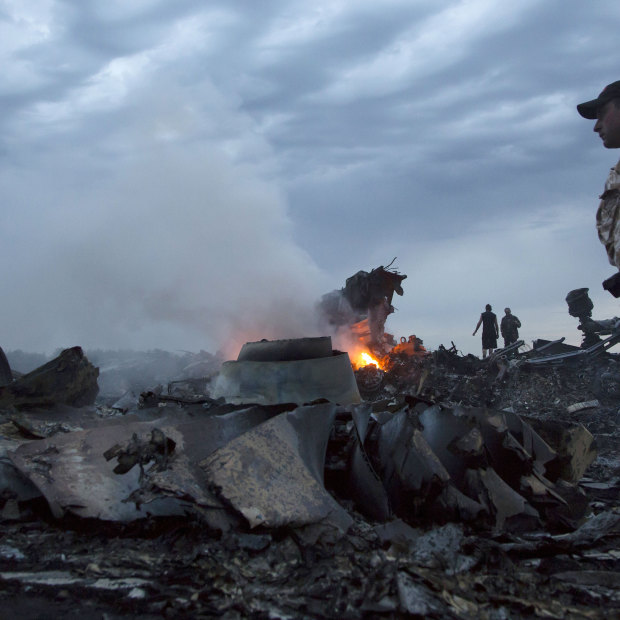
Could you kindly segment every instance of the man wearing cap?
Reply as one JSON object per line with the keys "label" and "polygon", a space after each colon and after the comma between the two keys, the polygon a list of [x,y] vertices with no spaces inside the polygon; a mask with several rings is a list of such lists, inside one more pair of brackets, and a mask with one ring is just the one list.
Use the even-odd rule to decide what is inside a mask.
{"label": "man wearing cap", "polygon": [[[599,239],[606,249],[609,262],[620,270],[620,161],[611,170],[605,185],[596,217],[596,222]],[[620,148],[620,81],[616,81],[604,88],[597,98],[577,105],[577,109],[580,115],[587,119],[596,120],[593,129],[600,137],[605,147],[611,149]],[[602,283],[604,287],[617,297],[620,295],[620,273]]]}

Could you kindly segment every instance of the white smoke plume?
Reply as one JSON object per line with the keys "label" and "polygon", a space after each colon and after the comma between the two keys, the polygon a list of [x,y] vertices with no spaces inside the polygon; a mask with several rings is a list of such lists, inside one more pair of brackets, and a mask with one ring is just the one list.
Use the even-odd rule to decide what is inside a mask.
{"label": "white smoke plume", "polygon": [[[159,86],[139,89],[117,109],[101,111],[49,108],[30,110],[31,142],[14,146],[23,163],[0,173],[0,187],[5,203],[1,241],[11,248],[12,263],[2,265],[4,330],[2,347],[44,352],[75,344],[88,348],[220,350],[232,358],[245,341],[318,335],[314,321],[314,303],[326,288],[326,278],[296,243],[270,150],[248,118],[208,84],[187,88],[171,82],[166,89]],[[98,141],[86,141],[80,127],[86,120],[100,124]]]}

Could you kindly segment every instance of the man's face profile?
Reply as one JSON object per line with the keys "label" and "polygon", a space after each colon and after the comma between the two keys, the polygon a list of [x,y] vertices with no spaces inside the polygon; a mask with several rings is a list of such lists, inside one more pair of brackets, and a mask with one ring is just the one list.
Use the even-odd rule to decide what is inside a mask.
{"label": "man's face profile", "polygon": [[597,119],[595,124],[593,130],[598,133],[605,147],[611,149],[616,148],[620,148],[620,101],[613,100],[606,103],[597,110]]}

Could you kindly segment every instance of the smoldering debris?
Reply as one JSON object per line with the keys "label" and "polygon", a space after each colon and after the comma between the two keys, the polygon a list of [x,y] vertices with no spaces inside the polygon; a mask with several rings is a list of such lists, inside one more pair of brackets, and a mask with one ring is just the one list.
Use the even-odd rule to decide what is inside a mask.
{"label": "smoldering debris", "polygon": [[[30,605],[62,615],[78,600],[93,613],[119,616],[326,617],[535,617],[607,617],[620,609],[617,545],[620,540],[620,451],[617,440],[620,396],[612,377],[618,360],[611,354],[579,358],[568,364],[533,367],[518,355],[484,361],[444,348],[431,353],[413,345],[385,360],[384,370],[363,368],[343,378],[348,387],[352,376],[364,402],[289,401],[287,390],[272,390],[274,403],[239,402],[256,391],[256,382],[238,382],[235,403],[213,392],[214,374],[178,376],[110,407],[110,395],[83,406],[70,405],[55,385],[56,407],[38,393],[31,405],[22,399],[3,406],[0,449],[0,520],[0,571],[5,611],[18,613]],[[286,365],[304,359],[335,357],[330,343],[308,340],[261,343],[249,347],[238,362]],[[305,381],[325,382],[322,374],[309,374]],[[570,409],[570,405],[597,400],[597,405]],[[364,375],[372,372],[376,380],[370,389]]]}
{"label": "smoldering debris", "polygon": [[347,278],[344,287],[325,294],[317,304],[318,314],[324,322],[348,341],[361,343],[374,354],[381,356],[385,354],[396,344],[392,335],[385,332],[385,324],[388,316],[396,310],[392,304],[394,293],[400,296],[404,294],[402,283],[407,277],[391,267],[395,259],[389,265],[376,267],[369,272],[362,270]]}
{"label": "smoldering debris", "polygon": [[229,402],[271,404],[290,402],[301,404],[321,398],[343,404],[360,403],[360,397],[348,354],[344,352],[333,351],[330,337],[320,337],[278,341],[267,341],[248,343],[242,348],[237,361],[224,362],[212,390],[214,398],[224,398]]}
{"label": "smoldering debris", "polygon": [[14,381],[6,381],[4,386],[0,388],[0,407],[12,407],[18,410],[51,407],[63,404],[79,407],[93,404],[99,390],[97,382],[98,370],[88,360],[79,346],[62,351],[59,356],[31,372],[20,377]]}

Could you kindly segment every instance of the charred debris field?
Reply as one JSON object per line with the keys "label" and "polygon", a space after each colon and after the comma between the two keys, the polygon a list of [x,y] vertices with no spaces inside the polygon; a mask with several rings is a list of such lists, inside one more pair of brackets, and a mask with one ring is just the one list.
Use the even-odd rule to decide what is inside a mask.
{"label": "charred debris field", "polygon": [[602,347],[592,351],[547,342],[524,354],[517,347],[483,360],[442,347],[432,353],[414,345],[384,355],[379,364],[353,369],[347,355],[332,349],[330,338],[248,343],[236,361],[225,362],[207,353],[175,355],[162,352],[116,355],[71,348],[23,374],[17,371],[18,354],[0,355],[0,520],[0,602],[3,617],[40,618],[558,618],[608,618],[620,616],[620,359]]}

